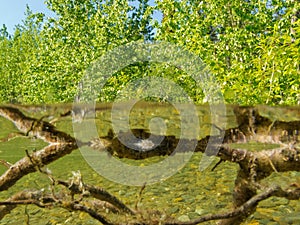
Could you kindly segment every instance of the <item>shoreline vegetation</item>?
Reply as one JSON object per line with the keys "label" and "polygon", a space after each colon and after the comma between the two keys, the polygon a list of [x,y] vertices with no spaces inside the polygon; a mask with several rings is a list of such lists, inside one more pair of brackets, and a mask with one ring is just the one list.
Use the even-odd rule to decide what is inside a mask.
{"label": "shoreline vegetation", "polygon": [[[300,54],[299,50],[300,20],[299,1],[246,1],[240,0],[232,2],[225,1],[175,1],[159,1],[152,5],[147,1],[137,1],[137,5],[121,0],[104,2],[96,1],[49,0],[44,2],[56,16],[48,18],[42,13],[33,13],[27,7],[26,18],[22,24],[17,25],[13,34],[7,32],[5,25],[0,29],[0,103],[42,104],[64,102],[73,102],[74,98],[82,88],[81,83],[89,66],[100,57],[119,46],[136,41],[151,43],[163,41],[174,44],[198,56],[210,70],[214,80],[208,86],[214,87],[218,84],[226,104],[251,105],[300,105]],[[206,97],[193,79],[179,67],[163,63],[138,62],[127,66],[113,74],[107,81],[96,100],[102,102],[112,102],[122,93],[125,97],[129,93],[136,93],[137,98],[142,97],[142,90],[128,88],[128,82],[151,76],[164,78],[174,82],[196,103],[204,103]],[[166,98],[170,97],[173,90],[165,91]],[[173,101],[180,101],[182,96],[174,96]],[[152,15],[156,12],[162,15],[161,19]],[[164,55],[165,49],[159,49],[159,54]]]}

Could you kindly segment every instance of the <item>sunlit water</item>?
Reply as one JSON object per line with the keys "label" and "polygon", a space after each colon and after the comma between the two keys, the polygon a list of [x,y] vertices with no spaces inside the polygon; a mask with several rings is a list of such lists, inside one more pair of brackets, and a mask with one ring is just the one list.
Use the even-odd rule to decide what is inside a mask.
{"label": "sunlit water", "polygon": [[[210,171],[218,160],[216,159],[212,165],[203,172],[199,172],[199,163],[202,157],[202,153],[194,153],[190,161],[172,177],[155,184],[149,185],[145,188],[139,208],[143,210],[152,209],[159,210],[182,221],[192,219],[208,213],[223,212],[231,208],[232,193],[238,165],[229,162],[221,163],[214,171]],[[56,178],[67,180],[72,176],[72,171],[80,170],[85,183],[100,186],[119,198],[130,207],[134,208],[140,187],[122,185],[105,179],[94,171],[83,158],[79,150],[75,150],[71,154],[64,157],[47,166]],[[29,221],[30,224],[101,224],[84,213],[75,213],[60,209],[42,209],[35,206],[19,206],[3,219],[0,224],[26,224],[22,221]],[[271,198],[260,203],[255,214],[249,217],[244,224],[300,224],[300,202],[277,198]],[[165,107],[154,105],[146,106],[142,104],[131,110],[130,121],[131,128],[149,129],[149,121],[154,117],[163,118],[167,125],[167,135],[180,136],[180,117],[175,109],[171,106]],[[47,145],[39,140],[22,137],[16,137],[7,142],[0,143],[0,159],[13,163],[26,156],[25,151],[35,151]],[[24,177],[8,190],[0,193],[1,201],[5,200],[10,196],[24,189],[48,189],[51,184],[50,180],[44,175],[40,173],[34,173]],[[52,106],[36,109],[27,107],[23,110],[28,115],[38,118],[44,115],[53,115],[48,120],[52,119],[68,110],[71,106]],[[96,118],[97,128],[100,136],[105,136],[111,127],[111,111],[101,106],[102,110],[97,111]],[[296,172],[272,174],[265,182],[275,182],[284,186],[300,179],[300,174]],[[200,138],[210,134],[210,117],[208,107],[199,106],[197,108],[201,129]],[[0,116],[0,138],[6,137],[9,133],[18,132],[12,123]],[[65,117],[58,120],[55,124],[59,129],[73,135],[72,122],[71,117]],[[284,117],[291,120],[299,119],[298,113],[280,113],[276,110],[262,108],[269,117]],[[122,159],[125,163],[143,166],[159,161],[164,157],[154,157],[149,159],[137,161]],[[227,127],[234,127],[236,123],[232,111],[229,106],[226,118],[219,118],[222,126],[227,119]],[[256,150],[268,148],[271,146],[250,144],[249,148]],[[0,173],[5,172],[5,166],[0,166]],[[110,213],[107,218],[113,217]]]}

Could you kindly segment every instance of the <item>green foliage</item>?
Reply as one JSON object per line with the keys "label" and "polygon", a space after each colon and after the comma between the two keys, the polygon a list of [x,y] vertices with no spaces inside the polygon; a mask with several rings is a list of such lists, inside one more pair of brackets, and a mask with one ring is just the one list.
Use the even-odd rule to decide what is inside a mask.
{"label": "green foliage", "polygon": [[18,26],[16,27],[14,35],[11,36],[6,33],[4,28],[1,36],[0,49],[1,54],[0,63],[0,86],[1,84],[0,93],[1,102],[23,102],[24,87],[28,85],[29,87],[29,80],[27,75],[30,69],[30,67],[36,56],[38,52],[38,47],[40,43],[39,27],[41,14],[33,15],[28,7],[26,13],[27,17],[24,22],[24,26]]}
{"label": "green foliage", "polygon": [[[298,1],[246,1],[242,0],[232,1],[219,0],[197,1],[177,1],[166,0],[157,2],[157,9],[162,11],[164,15],[162,23],[157,25],[158,32],[155,39],[172,42],[187,48],[201,57],[210,67],[212,73],[222,86],[222,90],[226,101],[230,103],[249,104],[296,104],[299,100],[299,31],[299,21],[296,15],[300,9]],[[294,40],[292,43],[292,35]]]}
{"label": "green foliage", "polygon": [[[299,44],[300,24],[299,20],[300,10],[299,1],[290,0],[256,1],[238,0],[234,1],[220,0],[209,0],[205,1],[193,0],[176,1],[167,0],[157,1],[155,6],[150,6],[148,0],[131,1],[119,0],[114,1],[82,0],[49,0],[45,3],[56,15],[52,18],[47,18],[41,13],[33,14],[28,7],[26,14],[26,19],[22,24],[17,26],[13,35],[8,34],[5,25],[0,31],[0,102],[44,103],[73,101],[78,92],[77,88],[87,68],[102,55],[118,46],[134,41],[167,41],[183,47],[197,55],[210,67],[211,73],[220,85],[226,102],[242,104],[300,104],[300,82],[299,65],[300,57]],[[167,78],[179,85],[195,102],[204,103],[206,97],[193,79],[182,70],[170,64],[141,62],[130,65],[114,74],[108,80],[99,97],[98,101],[112,101],[116,98],[124,98],[131,92],[136,92],[136,97],[140,96],[131,84],[140,78],[151,77]],[[163,14],[163,21],[154,21],[152,14],[156,10]],[[176,100],[181,101],[180,94]],[[171,88],[167,94],[171,96]],[[215,87],[212,80],[211,88]]]}

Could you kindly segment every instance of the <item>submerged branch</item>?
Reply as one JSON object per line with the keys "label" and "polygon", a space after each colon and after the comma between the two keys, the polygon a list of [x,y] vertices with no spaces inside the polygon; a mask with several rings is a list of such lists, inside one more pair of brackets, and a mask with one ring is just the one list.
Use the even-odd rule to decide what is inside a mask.
{"label": "submerged branch", "polygon": [[0,220],[6,215],[8,214],[15,208],[19,205],[26,204],[34,204],[40,207],[45,207],[41,200],[42,194],[43,194],[42,191],[30,191],[26,190],[28,191],[22,191],[14,195],[5,201],[1,202],[0,203]]}
{"label": "submerged branch", "polygon": [[235,209],[225,213],[211,214],[200,217],[191,221],[185,222],[173,221],[175,222],[168,222],[164,224],[169,225],[194,225],[205,222],[213,220],[227,219],[239,216],[247,216],[252,213],[260,201],[262,201],[271,197],[282,197],[287,198],[291,200],[299,200],[300,198],[300,188],[297,188],[293,190],[290,189],[284,190],[278,186],[277,186],[267,188],[262,192],[254,196],[242,205],[236,208]]}
{"label": "submerged branch", "polygon": [[80,184],[77,184],[73,182],[72,183],[63,181],[62,180],[58,180],[57,183],[66,187],[71,190],[74,194],[81,194],[83,189],[88,192],[91,196],[99,200],[108,202],[120,210],[126,213],[133,214],[131,215],[136,214],[122,202],[119,199],[112,195],[102,188],[93,186],[91,185],[83,184],[83,187],[80,187]]}
{"label": "submerged branch", "polygon": [[40,139],[48,143],[71,144],[76,143],[76,139],[67,134],[61,131],[57,130],[55,126],[47,122],[42,120],[44,118],[38,119],[33,118],[25,115],[18,109],[11,107],[0,106],[0,115],[9,120],[12,121],[19,131],[25,135],[35,137]]}
{"label": "submerged branch", "polygon": [[74,150],[78,148],[77,145],[68,145],[54,144],[45,147],[41,150],[31,153],[29,158],[26,156],[9,167],[9,168],[5,173],[1,175],[0,180],[0,191],[6,190],[12,186],[20,179],[27,174],[32,173],[37,171],[44,166],[70,153]]}
{"label": "submerged branch", "polygon": [[[55,126],[41,119],[37,119],[26,116],[18,109],[10,107],[0,107],[0,115],[12,121],[22,134],[42,139],[50,144],[46,147],[28,155],[12,165],[6,164],[4,160],[0,162],[9,168],[0,178],[0,191],[6,190],[15,184],[19,179],[28,174],[40,170],[44,166],[70,153],[82,145],[88,145],[93,148],[101,151],[105,150],[113,156],[121,158],[142,159],[155,156],[172,155],[179,143],[185,147],[183,151],[193,151],[196,145],[196,151],[204,152],[209,155],[216,155],[222,161],[228,161],[239,164],[240,168],[235,182],[234,197],[234,209],[227,213],[204,216],[189,222],[172,222],[166,223],[182,225],[197,224],[205,221],[222,219],[222,224],[239,224],[250,214],[254,212],[259,201],[263,200],[272,196],[283,197],[289,199],[299,199],[300,194],[299,187],[289,190],[283,190],[279,187],[268,188],[259,194],[256,193],[261,191],[260,181],[274,172],[300,171],[300,156],[299,141],[300,121],[273,121],[260,115],[257,108],[249,107],[235,107],[234,112],[237,119],[237,126],[226,130],[219,129],[220,135],[206,137],[200,140],[179,139],[174,136],[161,137],[157,135],[150,136],[162,141],[158,146],[149,139],[150,134],[143,129],[131,130],[137,138],[130,140],[127,132],[122,132],[86,142],[81,142],[61,131],[57,130]],[[57,183],[66,187],[74,194],[82,194],[86,193],[95,198],[110,203],[118,209],[131,215],[137,214],[116,198],[101,188],[81,183],[71,183],[63,181],[57,181]],[[0,210],[0,219],[18,204],[34,204],[40,207],[44,206],[39,195],[34,195],[28,191],[28,196],[22,193],[9,199],[4,202],[0,202],[3,206]],[[77,211],[83,211],[104,224],[111,224],[99,214],[94,209],[75,201],[59,201],[59,206]],[[230,143],[246,143],[250,141],[279,144],[279,148],[270,150],[254,151],[230,147]],[[206,150],[208,144],[211,139],[215,140],[216,146],[211,146],[215,151],[210,152]],[[47,201],[57,203],[57,199],[50,196]],[[125,147],[120,140],[129,140],[129,145]],[[90,201],[91,206],[96,205]],[[153,150],[151,146],[156,146]]]}
{"label": "submerged branch", "polygon": [[26,205],[30,204],[35,205],[42,208],[55,206],[70,210],[81,211],[87,213],[92,217],[99,221],[105,225],[113,225],[112,223],[108,222],[106,218],[105,218],[96,211],[89,207],[73,201],[67,201],[62,198],[53,197],[52,195],[46,194],[42,191],[23,191],[16,194],[7,200],[0,203],[0,220],[6,215],[8,214],[15,208],[19,205]]}

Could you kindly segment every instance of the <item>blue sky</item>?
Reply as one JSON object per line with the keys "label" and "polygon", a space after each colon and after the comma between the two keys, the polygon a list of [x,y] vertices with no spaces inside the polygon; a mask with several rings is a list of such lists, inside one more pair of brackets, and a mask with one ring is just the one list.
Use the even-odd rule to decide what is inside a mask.
{"label": "blue sky", "polygon": [[[9,34],[13,34],[14,32],[14,28],[17,24],[21,24],[22,22],[25,18],[26,5],[28,5],[33,12],[33,13],[40,12],[44,13],[47,16],[53,16],[54,14],[49,10],[47,8],[46,4],[44,4],[44,0],[0,0],[0,27],[1,29],[4,23],[8,29]],[[161,19],[162,15],[158,13],[155,13],[154,16],[156,18]],[[154,4],[152,0],[152,4]]]}
{"label": "blue sky", "polygon": [[26,4],[28,4],[30,8],[34,13],[37,12],[42,12],[49,16],[53,14],[49,11],[44,3],[44,0],[0,0],[0,28],[4,24],[6,25],[10,34],[13,34],[15,25],[20,24],[25,18]]}

